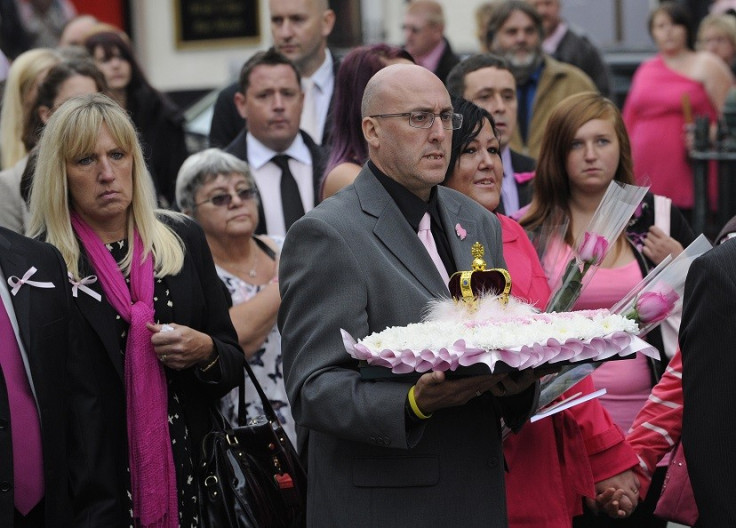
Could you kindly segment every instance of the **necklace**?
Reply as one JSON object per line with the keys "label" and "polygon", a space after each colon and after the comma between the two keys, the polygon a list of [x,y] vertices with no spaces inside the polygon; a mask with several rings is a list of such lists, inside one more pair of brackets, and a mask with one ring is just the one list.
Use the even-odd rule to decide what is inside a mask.
{"label": "necklace", "polygon": [[248,274],[250,278],[255,278],[257,274],[256,268],[257,262],[257,255],[258,249],[257,245],[253,243],[251,238],[251,250],[253,251],[252,264],[251,268]]}

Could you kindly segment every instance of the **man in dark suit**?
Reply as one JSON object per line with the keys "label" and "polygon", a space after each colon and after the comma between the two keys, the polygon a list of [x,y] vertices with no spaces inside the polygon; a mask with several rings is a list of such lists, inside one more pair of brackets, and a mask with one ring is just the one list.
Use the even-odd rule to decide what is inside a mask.
{"label": "man in dark suit", "polygon": [[404,47],[412,56],[417,64],[425,67],[434,73],[444,82],[450,70],[461,60],[453,51],[448,40],[444,35],[445,21],[442,7],[438,2],[431,0],[416,0],[408,4],[402,26],[405,42]]}
{"label": "man in dark suit", "polygon": [[323,151],[304,131],[300,131],[300,119],[304,96],[301,89],[299,72],[288,58],[272,48],[267,51],[257,53],[244,65],[240,75],[239,90],[235,95],[235,102],[241,116],[249,123],[227,147],[226,151],[249,163],[260,197],[259,205],[260,221],[256,233],[283,236],[295,219],[313,208],[319,197],[318,187],[324,170],[325,157]]}
{"label": "man in dark suit", "polygon": [[[329,7],[327,0],[269,0],[271,31],[275,48],[293,62],[301,75],[301,81],[305,96],[302,119],[302,127],[318,145],[329,145],[329,134],[331,130],[331,113],[335,78],[340,63],[327,47],[327,39],[334,27],[335,13]],[[218,96],[214,109],[210,132],[210,146],[223,148],[228,145],[243,128],[243,121],[233,101],[239,85],[235,82],[223,89]]]}
{"label": "man in dark suit", "polygon": [[728,240],[694,261],[689,271],[686,283],[681,327],[679,337],[683,363],[683,388],[684,394],[682,442],[698,512],[698,527],[736,527],[736,459],[733,455],[733,447],[736,443],[736,423],[731,405],[736,399],[736,355],[733,350],[736,343],[736,322],[734,318],[734,298],[736,294],[736,240]]}
{"label": "man in dark suit", "polygon": [[64,396],[66,363],[72,319],[70,287],[65,265],[58,251],[50,245],[26,238],[0,227],[0,526],[17,528],[34,527],[63,527],[71,525],[71,512],[66,465],[65,402]]}
{"label": "man in dark suit", "polygon": [[[490,267],[503,266],[501,231],[496,217],[474,201],[439,184],[443,181],[449,161],[452,129],[460,126],[446,89],[434,74],[421,66],[400,64],[384,67],[368,82],[362,103],[363,132],[369,147],[369,161],[352,184],[295,223],[286,238],[280,265],[281,306],[278,321],[282,336],[285,382],[299,430],[299,451],[308,462],[308,526],[399,527],[415,524],[435,526],[506,527],[506,518],[500,417],[512,428],[520,427],[532,410],[537,390],[530,376],[515,381],[503,374],[449,379],[441,372],[426,373],[414,381],[405,378],[379,382],[362,380],[357,363],[345,350],[340,328],[358,339],[389,327],[418,322],[429,300],[450,296],[444,276],[470,267],[473,242],[483,244]],[[432,226],[423,242],[417,235],[421,225]],[[460,238],[455,229],[459,224],[468,235]]]}
{"label": "man in dark suit", "polygon": [[536,168],[535,160],[511,149],[509,144],[517,126],[517,93],[515,80],[506,59],[490,54],[477,54],[467,58],[452,69],[447,79],[447,87],[451,95],[469,100],[487,111],[493,116],[501,149],[504,174],[502,185],[501,198],[497,211],[502,214],[511,215],[530,202],[532,195],[532,182],[531,173]]}

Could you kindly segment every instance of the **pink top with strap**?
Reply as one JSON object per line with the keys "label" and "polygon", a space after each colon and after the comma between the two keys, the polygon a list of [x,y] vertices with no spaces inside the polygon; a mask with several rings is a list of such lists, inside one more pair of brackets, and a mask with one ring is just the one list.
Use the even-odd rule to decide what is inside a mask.
{"label": "pink top with strap", "polygon": [[[630,137],[636,178],[641,183],[651,182],[651,192],[669,197],[677,207],[692,209],[694,201],[693,175],[684,141],[684,119],[682,98],[686,94],[689,99],[693,117],[707,116],[712,123],[717,119],[717,112],[712,104],[702,83],[673,70],[667,66],[661,56],[657,55],[640,66],[633,77],[632,84],[623,109],[623,117]],[[715,208],[717,201],[717,181],[713,164],[709,181],[709,195],[711,208]]]}

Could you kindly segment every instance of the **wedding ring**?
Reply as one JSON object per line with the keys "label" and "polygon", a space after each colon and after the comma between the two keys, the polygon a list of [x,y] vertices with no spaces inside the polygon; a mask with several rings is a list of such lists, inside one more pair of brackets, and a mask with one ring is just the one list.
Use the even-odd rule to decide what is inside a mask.
{"label": "wedding ring", "polygon": [[481,391],[480,390],[476,390],[476,396],[478,397],[482,395]]}
{"label": "wedding ring", "polygon": [[162,354],[159,358],[161,362],[165,362],[167,358],[167,354]]}
{"label": "wedding ring", "polygon": [[168,324],[165,324],[161,326],[160,332],[169,332],[174,331],[174,327]]}

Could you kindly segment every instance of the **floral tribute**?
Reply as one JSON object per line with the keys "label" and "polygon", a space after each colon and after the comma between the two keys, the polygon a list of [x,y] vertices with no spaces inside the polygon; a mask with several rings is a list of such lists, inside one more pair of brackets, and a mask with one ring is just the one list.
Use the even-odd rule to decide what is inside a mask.
{"label": "floral tribute", "polygon": [[411,372],[454,371],[460,367],[482,364],[487,366],[489,372],[495,372],[499,362],[512,369],[518,370],[562,362],[598,361],[616,356],[625,357],[640,351],[653,357],[657,354],[655,349],[636,337],[640,327],[633,320],[606,310],[593,310],[558,313],[539,313],[532,307],[513,297],[504,305],[499,296],[491,295],[482,299],[480,307],[465,311],[461,308],[456,315],[448,316],[451,301],[441,301],[435,304],[425,321],[401,327],[392,327],[357,341],[347,332],[341,329],[345,349],[351,356],[370,365],[389,368],[395,374],[406,374]]}

